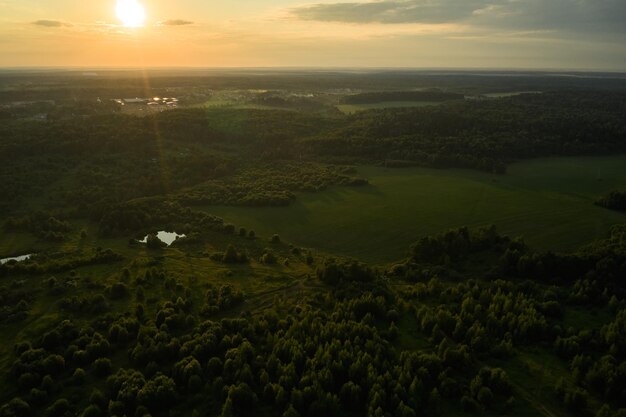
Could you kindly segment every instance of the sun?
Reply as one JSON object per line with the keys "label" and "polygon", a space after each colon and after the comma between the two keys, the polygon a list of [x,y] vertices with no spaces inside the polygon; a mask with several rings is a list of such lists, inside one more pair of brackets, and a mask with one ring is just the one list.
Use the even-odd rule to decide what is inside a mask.
{"label": "sun", "polygon": [[136,0],[117,0],[116,12],[117,16],[124,26],[129,27],[143,27],[145,20],[145,11],[143,6]]}

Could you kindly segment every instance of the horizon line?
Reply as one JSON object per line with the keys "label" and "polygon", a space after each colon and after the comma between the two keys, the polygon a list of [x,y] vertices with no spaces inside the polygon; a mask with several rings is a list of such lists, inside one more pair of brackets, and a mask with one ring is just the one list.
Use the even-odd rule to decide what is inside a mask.
{"label": "horizon line", "polygon": [[305,71],[328,72],[342,71],[346,72],[353,71],[369,72],[374,71],[401,72],[430,72],[434,71],[443,72],[456,72],[513,73],[548,74],[553,73],[568,74],[606,74],[626,76],[626,70],[595,68],[565,68],[506,67],[422,67],[400,66],[56,66],[30,65],[28,66],[0,66],[0,72],[31,71],[35,72],[56,71],[174,71],[225,71],[229,70],[244,71]]}

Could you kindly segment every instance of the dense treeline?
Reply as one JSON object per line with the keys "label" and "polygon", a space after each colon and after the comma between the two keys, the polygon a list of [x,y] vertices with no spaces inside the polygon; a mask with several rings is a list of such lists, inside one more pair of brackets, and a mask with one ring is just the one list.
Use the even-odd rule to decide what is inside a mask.
{"label": "dense treeline", "polygon": [[49,213],[41,212],[37,212],[30,215],[19,217],[10,217],[5,221],[4,226],[5,230],[9,232],[19,231],[32,233],[43,239],[50,241],[61,241],[65,239],[65,234],[71,231],[71,224],[66,220],[60,220]]}
{"label": "dense treeline", "polygon": [[[0,179],[0,194],[5,196],[0,202],[2,212],[18,211],[24,197],[38,193],[48,196],[47,207],[75,207],[72,214],[97,220],[112,207],[132,199],[180,192],[184,199],[213,204],[258,205],[285,205],[293,199],[292,191],[317,191],[334,184],[361,185],[367,183],[348,168],[328,166],[315,163],[301,164],[293,162],[299,155],[293,144],[296,139],[319,131],[332,122],[293,112],[278,112],[186,109],[166,112],[142,118],[120,115],[103,115],[67,120],[32,123],[13,121],[0,125]],[[197,187],[188,193],[188,188]]]}
{"label": "dense treeline", "polygon": [[[168,97],[174,90],[190,96],[199,91],[208,95],[214,90],[258,90],[260,85],[265,89],[304,92],[332,90],[339,89],[392,91],[438,86],[442,89],[476,94],[495,92],[540,91],[557,89],[566,90],[596,90],[610,92],[626,90],[626,83],[618,73],[587,73],[573,72],[560,74],[533,72],[509,72],[503,77],[501,72],[484,71],[478,72],[452,71],[380,70],[366,71],[295,71],[285,70],[267,71],[247,70],[235,71],[230,69],[223,71],[147,70],[100,71],[97,76],[85,77],[82,71],[54,71],[49,73],[27,72],[21,70],[5,71],[0,75],[0,102],[50,100],[80,101],[85,100],[95,101],[96,96],[103,98],[138,97]],[[146,75],[150,81],[146,86]]]}
{"label": "dense treeline", "polygon": [[434,167],[458,167],[503,172],[506,163],[513,160],[541,156],[598,154],[625,150],[626,125],[621,116],[625,108],[626,98],[622,93],[555,93],[529,94],[495,100],[474,101],[424,108],[387,109],[364,112],[351,116],[343,126],[304,141],[309,151],[321,156],[339,156],[379,160],[411,161]]}
{"label": "dense treeline", "polygon": [[24,274],[29,274],[40,275],[71,270],[84,265],[105,264],[114,263],[123,259],[123,256],[110,249],[95,248],[93,251],[87,251],[59,252],[36,256],[25,262],[11,262],[0,264],[0,277]]}
{"label": "dense treeline", "polygon": [[112,207],[102,215],[99,224],[99,230],[102,235],[108,236],[123,232],[127,233],[148,232],[155,228],[159,228],[167,230],[175,230],[181,233],[191,235],[205,233],[209,231],[225,232],[230,234],[234,233],[234,230],[227,230],[226,226],[221,218],[181,206],[178,202],[157,198],[149,198],[135,200]]}
{"label": "dense treeline", "polygon": [[605,286],[620,296],[626,295],[626,286],[621,278],[626,272],[626,228],[623,224],[612,227],[609,238],[588,245],[573,253],[565,254],[532,251],[522,240],[499,235],[494,226],[472,232],[466,228],[452,230],[437,236],[428,236],[421,239],[411,247],[411,256],[405,263],[394,265],[389,271],[394,275],[412,281],[431,277],[438,274],[455,277],[475,267],[476,257],[489,256],[492,261],[486,271],[486,277],[499,277],[503,276],[534,280],[551,284],[571,284],[582,279]]}
{"label": "dense treeline", "polygon": [[[459,400],[462,395],[476,407],[503,410],[510,409],[512,389],[504,370],[476,366],[469,358],[441,350],[440,354],[398,352],[390,341],[397,315],[393,296],[373,290],[338,300],[329,295],[316,299],[317,308],[290,308],[281,315],[273,310],[239,319],[195,322],[193,303],[183,297],[162,303],[155,317],[147,317],[141,307],[133,314],[96,320],[90,325],[82,327],[67,319],[37,339],[16,345],[13,375],[21,393],[2,408],[1,415],[64,415],[69,412],[84,415],[179,415],[166,410],[187,410],[188,405],[195,404],[208,415],[339,415],[350,413],[384,416],[388,411],[405,417],[440,411],[446,398]],[[238,301],[221,301],[230,296],[227,289],[221,288],[217,294],[212,288],[207,294],[208,312],[228,308]],[[66,399],[59,395],[69,389],[78,394],[84,380],[105,382],[106,389],[88,392],[81,398]],[[113,365],[111,358],[124,352],[128,355],[129,364],[122,368]],[[374,323],[381,320],[390,328],[382,328]],[[459,360],[466,365],[459,368]]]}
{"label": "dense treeline", "polygon": [[194,205],[202,204],[248,206],[282,206],[289,205],[295,198],[294,192],[319,192],[333,185],[356,186],[363,186],[368,184],[367,180],[355,176],[356,171],[352,167],[322,166],[309,163],[299,163],[287,162],[273,165],[260,165],[254,168],[246,169],[239,174],[221,181],[209,181],[185,191],[178,196],[181,202]]}
{"label": "dense treeline", "polygon": [[596,201],[596,205],[607,208],[613,210],[626,211],[626,192],[614,191]]}

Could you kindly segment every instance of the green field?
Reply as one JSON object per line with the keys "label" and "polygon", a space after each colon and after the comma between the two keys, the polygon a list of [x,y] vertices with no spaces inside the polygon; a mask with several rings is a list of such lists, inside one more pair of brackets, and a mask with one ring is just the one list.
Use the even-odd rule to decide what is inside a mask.
{"label": "green field", "polygon": [[359,174],[370,180],[371,186],[360,188],[337,187],[321,193],[300,195],[291,206],[278,208],[253,208],[209,207],[209,211],[235,224],[254,229],[262,235],[277,233],[285,240],[307,247],[312,247],[373,262],[387,262],[402,258],[411,243],[423,236],[462,226],[477,227],[494,223],[501,232],[514,236],[523,236],[529,245],[542,250],[571,251],[597,238],[604,237],[613,224],[626,223],[626,215],[597,207],[593,203],[597,197],[613,189],[626,188],[626,156],[609,157],[561,158],[539,159],[513,164],[505,177],[463,170],[437,170],[420,168],[390,169],[371,167],[358,167]]}
{"label": "green field", "polygon": [[443,102],[425,101],[396,101],[392,102],[385,102],[362,104],[343,104],[335,106],[341,111],[346,114],[352,114],[361,111],[369,110],[373,109],[394,108],[419,107],[432,106],[436,106],[444,103]]}

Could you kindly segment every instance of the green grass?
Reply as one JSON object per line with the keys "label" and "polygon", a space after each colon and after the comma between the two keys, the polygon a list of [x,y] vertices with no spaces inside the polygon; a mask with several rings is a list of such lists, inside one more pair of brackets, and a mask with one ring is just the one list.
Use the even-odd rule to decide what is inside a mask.
{"label": "green grass", "polygon": [[369,110],[373,109],[394,108],[417,107],[434,106],[442,104],[442,102],[422,101],[395,101],[393,102],[385,102],[361,104],[343,104],[335,106],[341,111],[346,114],[352,114],[361,111]]}
{"label": "green grass", "polygon": [[397,324],[399,331],[400,331],[397,342],[397,346],[402,350],[429,351],[435,350],[431,344],[418,330],[419,327],[417,319],[414,314],[409,314],[402,317]]}
{"label": "green grass", "polygon": [[571,327],[579,330],[583,330],[585,329],[599,331],[602,327],[610,322],[614,319],[614,313],[611,313],[609,308],[605,307],[600,309],[590,309],[583,307],[565,307],[564,312],[563,321],[562,325],[565,330]]}
{"label": "green grass", "polygon": [[539,159],[513,164],[505,177],[464,170],[439,170],[420,168],[390,169],[371,167],[358,167],[359,175],[369,178],[371,186],[359,188],[336,187],[320,193],[302,193],[290,207],[273,208],[209,207],[205,210],[266,236],[277,233],[286,241],[376,263],[389,262],[403,257],[411,244],[423,236],[462,226],[476,227],[495,224],[501,233],[522,237],[533,247],[540,250],[571,251],[595,239],[605,237],[612,224],[626,223],[626,214],[603,209],[592,204],[598,197],[613,189],[626,189],[626,156],[608,157],[560,158]]}

